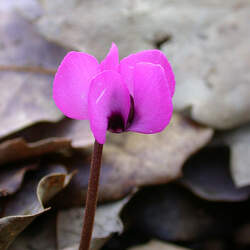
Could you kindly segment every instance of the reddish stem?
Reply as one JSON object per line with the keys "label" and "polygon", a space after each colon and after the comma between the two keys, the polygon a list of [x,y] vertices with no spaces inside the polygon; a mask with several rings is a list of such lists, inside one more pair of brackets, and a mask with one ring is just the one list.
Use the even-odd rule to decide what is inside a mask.
{"label": "reddish stem", "polygon": [[96,207],[98,195],[99,177],[100,177],[101,161],[102,155],[103,145],[98,143],[99,142],[95,141],[93,154],[92,157],[90,173],[88,187],[86,202],[85,211],[82,230],[81,239],[79,250],[89,250],[90,246],[92,233],[93,229]]}
{"label": "reddish stem", "polygon": [[22,72],[37,73],[50,75],[54,75],[56,72],[56,70],[52,69],[48,69],[41,67],[31,66],[27,66],[9,65],[0,65],[0,71],[7,71]]}

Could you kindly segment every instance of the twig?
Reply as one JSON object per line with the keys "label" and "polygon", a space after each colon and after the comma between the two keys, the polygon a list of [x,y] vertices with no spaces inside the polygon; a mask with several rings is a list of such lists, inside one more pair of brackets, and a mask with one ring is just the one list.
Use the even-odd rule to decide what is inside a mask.
{"label": "twig", "polygon": [[26,66],[8,65],[0,65],[0,71],[6,71],[21,72],[36,73],[50,75],[54,75],[56,72],[56,70],[43,68],[41,67],[30,66]]}

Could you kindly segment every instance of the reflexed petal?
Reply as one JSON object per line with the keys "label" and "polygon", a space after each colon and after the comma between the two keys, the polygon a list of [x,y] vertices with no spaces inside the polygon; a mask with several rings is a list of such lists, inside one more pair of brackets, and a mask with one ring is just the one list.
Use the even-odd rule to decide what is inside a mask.
{"label": "reflexed petal", "polygon": [[144,50],[146,51],[139,52],[135,54],[132,54],[125,58],[121,60],[120,65],[120,72],[126,84],[127,84],[131,94],[133,95],[133,70],[136,64],[142,62],[148,62],[154,64],[160,64],[163,68],[165,72],[168,81],[169,89],[170,87],[171,96],[173,96],[175,87],[175,81],[173,72],[169,63],[166,57],[161,51],[157,50]]}
{"label": "reflexed petal", "polygon": [[71,52],[66,55],[58,69],[57,73],[56,73],[53,85],[53,97],[56,104],[59,109],[67,116],[74,119],[88,119],[87,104],[87,100],[90,82],[93,77],[98,73],[100,67],[98,61],[92,56],[88,54],[80,52]]}
{"label": "reflexed petal", "polygon": [[128,129],[130,131],[139,132],[148,134],[155,133],[162,131],[167,125],[170,121],[172,114],[172,109],[173,111],[171,96],[167,84],[167,80],[163,68],[159,65],[148,63],[139,63],[135,66],[134,75],[134,117],[133,121],[131,125]]}
{"label": "reflexed petal", "polygon": [[104,71],[99,74],[92,80],[89,93],[88,100],[88,110],[90,122],[90,126],[95,138],[100,144],[104,144],[106,139],[106,133],[108,126],[109,118],[115,114],[120,115],[124,121],[124,125],[126,124],[130,108],[130,97],[129,92],[125,84],[122,80],[120,74],[114,71]]}
{"label": "reflexed petal", "polygon": [[118,49],[115,43],[112,43],[112,45],[109,52],[106,57],[101,63],[101,71],[107,70],[111,70],[118,71],[119,63],[119,54]]}

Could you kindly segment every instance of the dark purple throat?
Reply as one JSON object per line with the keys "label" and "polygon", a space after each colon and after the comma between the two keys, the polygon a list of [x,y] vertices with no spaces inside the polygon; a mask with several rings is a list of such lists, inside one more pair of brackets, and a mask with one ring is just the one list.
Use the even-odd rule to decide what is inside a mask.
{"label": "dark purple throat", "polygon": [[121,114],[117,113],[113,113],[108,119],[108,130],[111,132],[116,133],[120,133],[124,131],[125,129],[124,119],[123,118]]}
{"label": "dark purple throat", "polygon": [[108,119],[108,130],[111,132],[116,133],[120,133],[124,131],[130,126],[133,121],[134,115],[134,101],[132,96],[130,96],[130,111],[128,117],[126,125],[123,117],[121,113],[117,112],[112,113],[110,117]]}

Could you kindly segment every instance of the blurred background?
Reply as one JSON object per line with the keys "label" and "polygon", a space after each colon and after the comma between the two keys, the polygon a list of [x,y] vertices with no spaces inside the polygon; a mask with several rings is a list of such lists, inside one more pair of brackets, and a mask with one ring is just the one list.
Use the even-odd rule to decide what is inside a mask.
{"label": "blurred background", "polygon": [[0,0],[0,250],[76,250],[78,246],[83,204],[85,200],[93,138],[87,121],[78,121],[65,118],[55,105],[52,98],[53,77],[60,62],[69,50],[88,52],[102,61],[114,41],[119,48],[120,59],[132,53],[147,49],[161,49],[172,64],[176,79],[176,91],[173,99],[175,112],[170,125],[161,134],[147,135],[124,133],[120,135],[109,134],[104,150],[98,209],[91,250],[159,250],[250,250],[250,42],[250,0],[244,0],[51,0]]}

